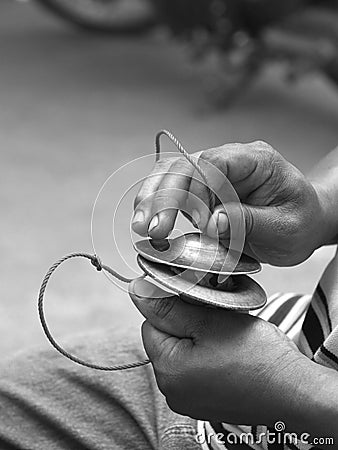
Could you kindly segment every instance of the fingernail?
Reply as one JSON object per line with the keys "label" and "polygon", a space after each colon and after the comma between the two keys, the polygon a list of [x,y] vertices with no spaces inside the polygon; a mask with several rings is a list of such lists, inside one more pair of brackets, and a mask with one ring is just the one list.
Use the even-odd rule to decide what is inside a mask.
{"label": "fingernail", "polygon": [[149,282],[143,278],[139,278],[134,280],[131,284],[130,291],[136,296],[141,299],[152,299],[169,298],[173,296],[174,294],[167,292],[163,290],[157,286]]}
{"label": "fingernail", "polygon": [[133,219],[133,224],[139,223],[144,221],[145,217],[143,211],[141,210],[139,210],[135,212]]}
{"label": "fingernail", "polygon": [[217,222],[217,226],[219,234],[223,234],[227,231],[229,222],[228,219],[227,215],[226,213],[221,211],[220,213],[219,211]]}
{"label": "fingernail", "polygon": [[132,284],[132,292],[138,297],[150,297],[156,292],[157,288],[158,287],[154,285],[147,281],[143,279],[136,279]]}
{"label": "fingernail", "polygon": [[226,281],[229,277],[229,275],[225,275],[222,274],[218,275],[218,279],[217,280],[218,284],[221,284]]}
{"label": "fingernail", "polygon": [[155,229],[158,225],[159,224],[159,220],[158,215],[155,215],[152,219],[149,225],[148,229],[148,233]]}
{"label": "fingernail", "polygon": [[207,231],[208,235],[212,238],[218,238],[218,230],[216,220],[218,220],[215,216],[214,214],[210,219],[207,229]]}
{"label": "fingernail", "polygon": [[198,228],[198,226],[200,222],[201,217],[199,211],[195,209],[192,212],[192,218],[193,224],[195,228]]}

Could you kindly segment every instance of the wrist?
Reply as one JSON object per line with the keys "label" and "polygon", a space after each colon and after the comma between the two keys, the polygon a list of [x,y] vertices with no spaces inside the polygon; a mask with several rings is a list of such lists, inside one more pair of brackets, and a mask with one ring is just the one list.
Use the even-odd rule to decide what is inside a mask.
{"label": "wrist", "polygon": [[319,238],[320,246],[334,244],[338,243],[338,224],[337,205],[332,197],[329,189],[324,185],[314,180],[311,184],[312,184],[318,200],[318,214],[319,218],[318,222],[319,226]]}
{"label": "wrist", "polygon": [[279,419],[286,423],[286,431],[295,432],[299,435],[308,435],[308,441],[310,442],[317,437],[328,437],[334,439],[334,444],[329,448],[338,448],[338,434],[337,430],[338,416],[338,375],[336,371],[322,366],[303,356],[297,362],[296,366],[292,368],[293,379],[288,402],[289,406],[284,412],[284,416]]}

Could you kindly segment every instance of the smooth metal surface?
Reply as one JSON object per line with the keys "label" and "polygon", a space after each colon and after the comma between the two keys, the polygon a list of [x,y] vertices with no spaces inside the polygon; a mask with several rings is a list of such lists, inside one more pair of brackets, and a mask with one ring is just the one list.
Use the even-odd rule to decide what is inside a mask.
{"label": "smooth metal surface", "polygon": [[136,242],[134,247],[138,254],[150,261],[169,265],[185,269],[189,268],[198,271],[214,273],[225,275],[241,275],[257,273],[261,270],[261,266],[259,262],[248,256],[234,251],[230,251],[218,241],[200,233],[188,233],[173,239],[153,240],[146,239]]}
{"label": "smooth metal surface", "polygon": [[149,261],[138,254],[137,261],[143,271],[161,285],[175,293],[182,294],[195,302],[206,304],[210,306],[219,307],[232,310],[248,311],[258,309],[265,305],[267,299],[266,294],[262,287],[252,279],[245,275],[240,275],[233,277],[234,287],[232,291],[226,291],[211,289],[207,287],[192,283],[181,276],[173,273],[169,266]]}

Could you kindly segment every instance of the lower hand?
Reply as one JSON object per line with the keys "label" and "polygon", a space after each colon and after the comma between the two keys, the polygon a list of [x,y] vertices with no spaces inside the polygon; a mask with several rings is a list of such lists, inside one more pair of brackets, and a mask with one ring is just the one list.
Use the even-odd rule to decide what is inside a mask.
{"label": "lower hand", "polygon": [[165,292],[143,279],[137,279],[130,285],[130,293],[132,300],[146,319],[142,328],[142,333],[144,346],[153,366],[158,385],[171,409],[178,413],[200,419],[240,424],[261,424],[272,425],[279,420],[287,422],[290,412],[298,408],[299,394],[298,385],[303,378],[311,379],[311,369],[308,364],[314,364],[301,354],[293,342],[274,325],[250,315],[189,304],[182,299]]}

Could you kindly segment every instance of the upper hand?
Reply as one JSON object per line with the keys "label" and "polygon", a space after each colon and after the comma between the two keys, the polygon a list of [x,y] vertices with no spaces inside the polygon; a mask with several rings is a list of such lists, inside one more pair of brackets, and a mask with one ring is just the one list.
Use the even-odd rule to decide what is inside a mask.
{"label": "upper hand", "polygon": [[244,251],[262,262],[283,266],[298,264],[308,258],[314,250],[323,244],[324,223],[322,206],[314,187],[297,168],[287,161],[269,145],[261,141],[245,144],[228,144],[217,148],[206,150],[200,153],[199,162],[208,176],[208,167],[210,163],[217,167],[228,179],[239,197],[241,204],[228,203],[224,212],[222,205],[218,204],[210,217],[208,209],[195,199],[201,199],[207,206],[208,200],[206,187],[195,179],[197,174],[191,164],[183,157],[158,161],[155,165],[151,175],[143,184],[135,201],[135,213],[132,226],[136,233],[158,239],[167,237],[174,226],[178,210],[185,210],[199,228],[210,236],[226,241],[230,238],[229,215],[244,214],[246,239]]}

